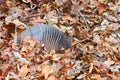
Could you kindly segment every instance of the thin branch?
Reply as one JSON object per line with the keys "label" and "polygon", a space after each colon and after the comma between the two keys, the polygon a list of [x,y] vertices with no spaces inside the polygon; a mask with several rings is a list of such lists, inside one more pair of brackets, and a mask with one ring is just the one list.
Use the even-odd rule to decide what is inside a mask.
{"label": "thin branch", "polygon": [[86,25],[86,28],[89,29],[90,29],[89,24],[88,25],[87,21],[84,16],[80,11],[79,9],[78,12],[84,21]]}

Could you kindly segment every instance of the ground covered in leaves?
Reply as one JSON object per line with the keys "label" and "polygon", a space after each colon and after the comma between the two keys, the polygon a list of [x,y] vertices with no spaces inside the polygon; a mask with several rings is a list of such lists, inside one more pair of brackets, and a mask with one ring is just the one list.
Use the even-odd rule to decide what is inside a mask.
{"label": "ground covered in leaves", "polygon": [[[120,80],[120,0],[0,0],[0,80]],[[71,48],[67,50],[64,50],[58,53],[53,50],[49,52],[45,50],[44,46],[39,44],[32,39],[28,38],[23,39],[23,44],[19,45],[16,43],[17,37],[24,29],[30,27],[35,23],[43,23],[52,25],[59,28],[68,38],[71,42]]]}

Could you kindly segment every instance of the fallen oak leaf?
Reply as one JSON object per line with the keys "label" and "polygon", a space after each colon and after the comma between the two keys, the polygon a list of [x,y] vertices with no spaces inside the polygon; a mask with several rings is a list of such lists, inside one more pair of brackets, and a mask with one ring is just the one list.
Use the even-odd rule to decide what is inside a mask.
{"label": "fallen oak leaf", "polygon": [[7,75],[12,68],[12,66],[10,65],[3,74],[4,77]]}
{"label": "fallen oak leaf", "polygon": [[100,15],[105,11],[107,10],[106,6],[98,1],[95,1],[96,5],[98,8],[98,14]]}
{"label": "fallen oak leaf", "polygon": [[13,67],[9,64],[4,64],[0,66],[0,69],[3,71],[2,76],[5,77],[9,72],[12,68]]}

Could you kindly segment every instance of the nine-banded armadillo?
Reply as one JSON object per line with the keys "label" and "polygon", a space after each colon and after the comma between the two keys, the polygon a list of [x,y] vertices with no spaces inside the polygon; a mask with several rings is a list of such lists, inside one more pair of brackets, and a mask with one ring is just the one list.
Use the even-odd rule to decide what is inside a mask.
{"label": "nine-banded armadillo", "polygon": [[62,32],[58,29],[52,26],[45,24],[35,24],[35,25],[29,28],[28,28],[21,33],[18,37],[18,44],[21,40],[22,36],[31,36],[35,39],[39,41],[44,44],[46,49],[48,50],[55,49],[53,50],[58,51],[62,48],[67,49],[70,47],[70,43],[69,42]]}

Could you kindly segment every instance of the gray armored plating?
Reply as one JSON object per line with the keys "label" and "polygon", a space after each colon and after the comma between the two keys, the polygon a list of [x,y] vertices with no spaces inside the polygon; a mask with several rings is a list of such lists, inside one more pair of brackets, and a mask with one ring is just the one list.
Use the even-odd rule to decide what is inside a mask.
{"label": "gray armored plating", "polygon": [[57,51],[59,51],[63,46],[64,49],[68,49],[70,47],[70,43],[69,42],[62,32],[60,31],[56,28],[49,25],[43,24],[35,24],[35,25],[23,31],[18,37],[18,43],[20,43],[22,35],[23,36],[31,36],[35,39],[39,41],[44,44],[47,50],[49,50],[53,49]]}

